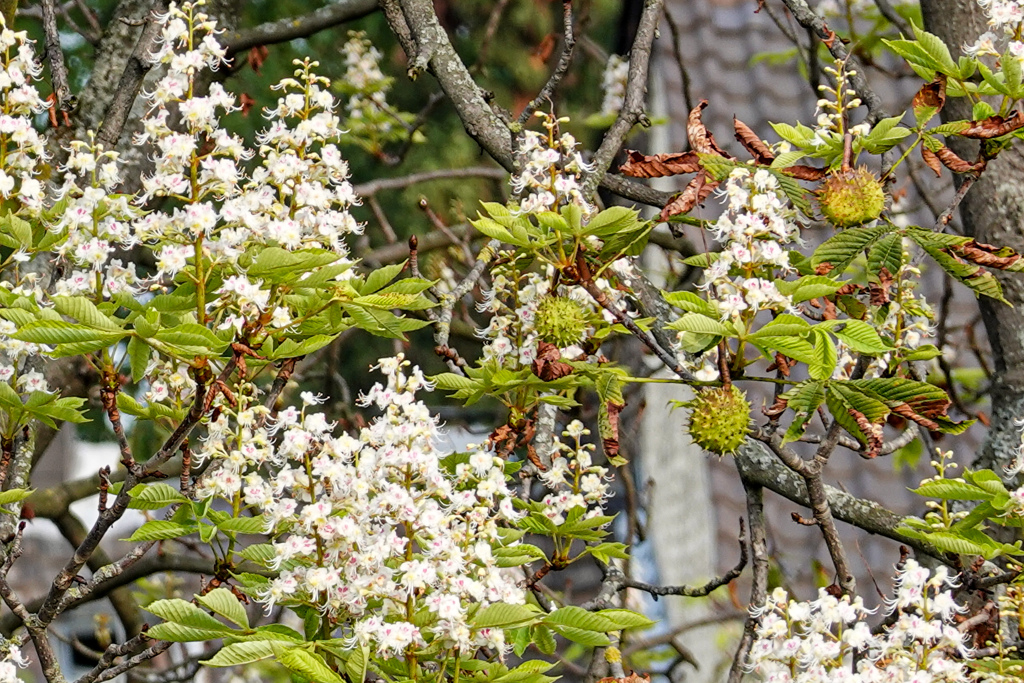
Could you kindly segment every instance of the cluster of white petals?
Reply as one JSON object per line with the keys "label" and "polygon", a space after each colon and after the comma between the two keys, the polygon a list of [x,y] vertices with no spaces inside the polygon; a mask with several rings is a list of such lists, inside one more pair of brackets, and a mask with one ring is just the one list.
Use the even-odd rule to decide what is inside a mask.
{"label": "cluster of white petals", "polygon": [[973,56],[987,56],[1001,57],[1004,51],[1011,57],[1024,61],[1024,41],[1020,41],[1022,24],[1024,24],[1024,3],[1014,0],[977,0],[977,4],[984,10],[991,30],[984,33],[973,43],[964,45],[963,49],[966,54]]}
{"label": "cluster of white petals", "polygon": [[525,130],[520,137],[518,152],[520,159],[521,172],[512,177],[512,188],[520,198],[520,210],[526,213],[554,211],[567,204],[574,204],[580,207],[585,219],[595,210],[583,196],[581,182],[582,175],[590,170],[577,147],[577,141],[570,133],[559,133],[558,124],[568,119],[556,119],[544,113],[537,113],[547,133]]}
{"label": "cluster of white petals", "polygon": [[281,572],[267,584],[259,599],[269,608],[274,604],[315,606],[334,626],[331,635],[374,648],[382,656],[399,656],[432,643],[465,651],[482,646],[505,650],[501,629],[472,629],[467,614],[476,605],[524,602],[524,593],[507,570],[501,569],[492,549],[502,545],[501,529],[518,518],[500,457],[479,450],[466,456],[444,456],[438,449],[439,425],[415,392],[430,388],[422,373],[399,356],[379,361],[387,384],[376,384],[359,402],[383,413],[357,435],[334,435],[334,424],[314,408],[326,399],[303,393],[303,408],[289,407],[269,421],[254,394],[237,396],[237,410],[226,405],[197,458],[213,458],[214,466],[198,488],[197,496],[244,503],[263,515],[268,531],[274,538],[271,566]]}
{"label": "cluster of white petals", "polygon": [[604,94],[600,114],[606,117],[618,115],[624,103],[625,94],[629,69],[629,59],[613,53],[609,58],[602,76],[602,89]]}
{"label": "cluster of white petals", "polygon": [[583,438],[591,433],[579,420],[572,420],[561,434],[570,442],[564,442],[556,437],[551,466],[539,476],[549,491],[543,499],[545,516],[556,525],[564,524],[568,513],[575,509],[582,509],[585,517],[594,517],[603,514],[603,506],[610,494],[608,482],[610,478],[609,469],[593,463],[594,444],[584,442]]}
{"label": "cluster of white petals", "polygon": [[748,669],[764,681],[774,683],[967,683],[971,678],[965,662],[971,658],[971,652],[965,643],[965,635],[954,625],[954,616],[964,610],[955,602],[950,589],[956,585],[943,566],[931,572],[910,558],[897,573],[894,597],[886,603],[889,616],[883,629],[874,631],[866,620],[873,610],[866,609],[860,598],[836,597],[822,589],[817,600],[806,602],[791,600],[784,589],[776,588],[763,606],[752,611],[759,620],[755,640],[749,655]]}
{"label": "cluster of white petals", "polygon": [[18,668],[24,668],[28,665],[28,661],[22,654],[19,647],[13,644],[7,644],[0,663],[0,683],[18,683],[20,680],[18,676]]}

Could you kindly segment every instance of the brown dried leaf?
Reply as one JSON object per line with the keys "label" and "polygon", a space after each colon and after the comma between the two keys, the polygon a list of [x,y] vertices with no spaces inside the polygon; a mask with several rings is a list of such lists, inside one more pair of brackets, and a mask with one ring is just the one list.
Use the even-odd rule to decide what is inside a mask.
{"label": "brown dried leaf", "polygon": [[893,412],[907,419],[917,423],[931,431],[936,431],[940,428],[937,423],[918,413],[908,404],[902,403],[892,408]]}
{"label": "brown dried leaf", "polygon": [[710,176],[703,170],[691,180],[680,194],[676,195],[663,209],[660,215],[660,221],[667,221],[669,217],[687,213],[711,194],[718,185],[718,181],[710,181]]}
{"label": "brown dried leaf", "polygon": [[269,50],[266,46],[261,45],[251,48],[247,54],[247,62],[250,67],[256,74],[260,74],[260,70],[263,64],[266,60],[269,54]]}
{"label": "brown dried leaf", "polygon": [[893,282],[893,275],[883,266],[878,274],[879,283],[869,283],[868,288],[871,305],[876,306],[884,305],[890,301],[889,291]]}
{"label": "brown dried leaf", "polygon": [[952,171],[958,173],[970,173],[979,172],[984,169],[987,162],[983,159],[973,163],[968,162],[962,159],[946,146],[942,146],[935,153],[941,163]]}
{"label": "brown dried leaf", "polygon": [[536,376],[545,381],[552,381],[571,374],[573,370],[572,366],[562,361],[560,352],[554,344],[541,341],[538,345],[538,354],[531,367],[532,371]]}
{"label": "brown dried leaf", "polygon": [[627,176],[643,178],[653,178],[695,173],[701,170],[698,154],[693,151],[651,155],[646,155],[634,150],[628,150],[628,160],[619,167],[619,172]]}
{"label": "brown dried leaf", "polygon": [[599,680],[598,683],[650,683],[650,676],[648,673],[641,676],[632,671],[630,675],[622,678],[612,677],[606,677]]}
{"label": "brown dried leaf", "polygon": [[990,244],[980,243],[972,240],[961,245],[955,245],[950,248],[960,257],[982,266],[986,266],[998,269],[1006,269],[1012,267],[1022,256],[1009,247],[997,247]]}
{"label": "brown dried leaf", "polygon": [[848,408],[848,411],[855,420],[861,431],[867,440],[867,449],[863,455],[868,458],[873,458],[880,454],[883,443],[881,426],[872,424],[864,414],[852,408]]}
{"label": "brown dried leaf", "polygon": [[941,170],[942,166],[940,161],[936,154],[926,147],[923,144],[920,149],[922,157],[926,165],[935,173],[937,177],[941,177]]}
{"label": "brown dried leaf", "polygon": [[734,118],[735,137],[752,156],[757,163],[763,165],[768,165],[774,160],[775,156],[768,145],[759,138],[750,127],[735,117]]}
{"label": "brown dried leaf", "polygon": [[996,115],[977,121],[971,121],[968,128],[957,133],[959,136],[975,139],[989,139],[1002,136],[1024,127],[1024,115],[1019,111],[1014,111],[1012,115],[1008,118]]}
{"label": "brown dried leaf", "polygon": [[609,401],[606,405],[608,420],[608,427],[610,435],[602,440],[603,449],[607,458],[611,459],[619,454],[619,419],[621,411],[624,409],[625,405]]}
{"label": "brown dried leaf", "polygon": [[825,177],[828,172],[828,168],[818,168],[806,165],[794,165],[781,169],[781,173],[800,180],[811,181],[818,181]]}
{"label": "brown dried leaf", "polygon": [[716,155],[731,159],[735,158],[726,152],[716,143],[712,134],[704,125],[702,121],[702,111],[709,105],[706,99],[700,101],[689,113],[687,124],[687,135],[691,148],[699,153]]}
{"label": "brown dried leaf", "polygon": [[943,109],[946,99],[946,89],[947,77],[943,74],[937,74],[936,79],[930,83],[924,85],[913,98],[912,103],[912,107],[915,112],[924,109],[935,109],[936,113]]}
{"label": "brown dried leaf", "polygon": [[[778,416],[785,412],[789,402],[781,397],[776,399],[772,406],[762,406],[762,413],[769,418]],[[788,362],[782,357],[782,365],[788,369]],[[782,354],[776,354],[776,363],[772,365],[778,364]],[[773,367],[769,366],[768,370],[771,371]],[[785,375],[788,376],[788,371]]]}

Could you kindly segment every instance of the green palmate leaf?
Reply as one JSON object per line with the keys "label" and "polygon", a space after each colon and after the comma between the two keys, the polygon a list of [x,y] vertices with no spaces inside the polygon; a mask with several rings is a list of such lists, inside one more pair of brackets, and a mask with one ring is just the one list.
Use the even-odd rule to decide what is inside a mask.
{"label": "green palmate leaf", "polygon": [[232,629],[191,602],[181,599],[175,598],[155,601],[150,604],[144,609],[166,621],[206,631],[229,633]]}
{"label": "green palmate leaf", "polygon": [[808,372],[812,379],[824,380],[830,378],[836,368],[838,361],[838,355],[836,347],[829,336],[821,329],[814,327],[810,332],[814,345],[812,360],[808,364]]}
{"label": "green palmate leaf", "polygon": [[347,674],[349,683],[364,683],[369,668],[370,654],[368,646],[364,645],[354,648],[349,656],[345,659],[345,670]]}
{"label": "green palmate leaf", "polygon": [[551,627],[558,626],[568,626],[585,630],[603,632],[618,630],[617,622],[598,613],[592,612],[576,606],[566,606],[552,612],[544,618],[544,623]]}
{"label": "green palmate leaf", "polygon": [[107,315],[101,312],[91,300],[79,296],[69,297],[53,296],[54,308],[61,314],[75,319],[82,324],[99,329],[117,332],[121,332],[121,327]]}
{"label": "green palmate leaf", "polygon": [[872,325],[864,321],[853,319],[824,321],[816,326],[817,329],[824,329],[830,332],[853,350],[865,354],[878,354],[890,352],[893,348],[879,337],[878,333]]}
{"label": "green palmate leaf", "polygon": [[810,365],[818,361],[818,357],[815,353],[815,348],[808,340],[798,336],[792,336],[788,334],[779,335],[757,335],[749,340],[764,351],[767,356],[771,357],[771,352],[777,352],[787,357]]}
{"label": "green palmate leaf", "polygon": [[187,349],[194,349],[202,352],[219,353],[227,347],[228,342],[222,340],[218,337],[207,327],[194,323],[188,323],[161,330],[154,336],[158,341]]}
{"label": "green palmate leaf", "polygon": [[269,658],[274,656],[273,643],[277,641],[265,640],[253,640],[226,645],[222,648],[210,659],[201,661],[201,664],[214,667],[223,667],[243,665]]}
{"label": "green palmate leaf", "polygon": [[619,232],[632,229],[642,222],[639,218],[638,212],[632,208],[620,206],[612,206],[594,216],[587,224],[584,230],[585,234],[594,235],[602,238]]}
{"label": "green palmate leaf", "polygon": [[237,554],[246,559],[260,565],[268,565],[273,561],[276,556],[276,551],[273,545],[266,543],[261,543],[247,546]]}
{"label": "green palmate leaf", "polygon": [[610,645],[610,641],[604,633],[563,625],[554,625],[549,628],[571,641],[585,646],[594,647],[606,647]]}
{"label": "green palmate leaf", "polygon": [[649,619],[645,616],[634,611],[623,609],[605,609],[597,612],[598,615],[615,623],[617,629],[642,628],[648,628],[654,626],[656,622]]}
{"label": "green palmate leaf", "polygon": [[782,294],[791,297],[794,304],[820,297],[831,296],[845,284],[829,277],[816,275],[808,275],[793,281],[783,281],[776,283],[778,291]]}
{"label": "green palmate leaf", "polygon": [[140,382],[145,376],[145,371],[151,358],[151,348],[139,338],[134,336],[129,341],[127,347],[127,352],[132,379],[136,383]]}
{"label": "green palmate leaf", "polygon": [[132,542],[143,541],[147,541],[164,540],[186,536],[196,532],[198,529],[196,525],[186,524],[181,524],[169,521],[159,520],[150,520],[145,523],[130,536],[127,540]]}
{"label": "green palmate leaf", "polygon": [[250,517],[229,517],[217,523],[217,527],[222,530],[227,532],[248,534],[252,535],[265,533],[268,522],[261,515]]}
{"label": "green palmate leaf", "polygon": [[0,505],[5,505],[23,500],[29,497],[33,493],[32,489],[15,488],[0,492]]}
{"label": "green palmate leaf", "polygon": [[720,253],[713,252],[698,254],[683,259],[683,263],[692,267],[706,269],[720,258]]}
{"label": "green palmate leaf", "polygon": [[903,253],[902,236],[895,233],[884,237],[871,247],[868,258],[868,276],[877,282],[883,268],[892,276],[896,274],[902,266],[903,260]]}
{"label": "green palmate leaf", "polygon": [[663,292],[663,297],[667,303],[688,312],[697,313],[710,317],[717,318],[719,314],[717,307],[712,303],[706,300],[693,292],[685,291],[679,291],[675,292]]}
{"label": "green palmate leaf", "polygon": [[991,470],[965,471],[964,478],[980,488],[994,495],[1008,495],[1009,492],[999,476]]}
{"label": "green palmate leaf", "polygon": [[535,622],[539,615],[538,610],[530,605],[517,605],[501,603],[494,603],[477,612],[472,621],[472,626],[477,629],[488,628],[506,628],[526,625]]}
{"label": "green palmate leaf", "polygon": [[531,632],[534,644],[542,654],[550,655],[555,652],[557,644],[550,629],[542,624],[537,624],[531,628]]}
{"label": "green palmate leaf", "polygon": [[245,629],[249,629],[249,621],[245,609],[234,594],[226,588],[219,587],[204,595],[195,598],[204,606],[235,624]]}
{"label": "green palmate leaf", "polygon": [[824,382],[813,380],[808,380],[798,384],[780,396],[794,413],[794,418],[783,439],[783,444],[797,440],[803,435],[807,424],[813,417],[817,409],[825,399],[825,389]]}
{"label": "green palmate leaf", "polygon": [[498,222],[489,218],[481,216],[479,219],[470,221],[470,224],[479,232],[487,236],[505,243],[516,246],[525,247],[529,247],[529,240],[516,236],[507,228]]}
{"label": "green palmate leaf", "polygon": [[345,683],[344,679],[337,673],[331,669],[320,655],[294,646],[289,646],[278,643],[274,643],[274,648],[277,661],[290,671],[315,683]]}
{"label": "green palmate leaf", "polygon": [[276,360],[300,357],[314,352],[328,345],[336,339],[337,335],[318,334],[302,340],[286,339],[278,345],[277,345],[273,352],[267,355],[267,359]]}
{"label": "green palmate leaf", "polygon": [[815,131],[809,127],[799,124],[795,126],[785,123],[770,123],[777,135],[784,140],[798,147],[805,148],[810,146],[815,135]]}
{"label": "green palmate leaf", "polygon": [[967,482],[954,479],[940,479],[923,482],[918,488],[909,490],[924,497],[946,500],[989,500],[995,495]]}
{"label": "green palmate leaf", "polygon": [[803,319],[790,314],[779,314],[777,317],[767,323],[755,333],[749,335],[748,339],[756,340],[763,337],[784,336],[795,336],[802,337],[809,331],[811,326]]}
{"label": "green palmate leaf", "polygon": [[686,313],[682,317],[666,326],[667,328],[679,331],[720,336],[728,336],[732,333],[729,327],[725,325],[717,319],[698,313]]}
{"label": "green palmate leaf", "polygon": [[129,492],[132,498],[129,507],[134,509],[157,510],[172,504],[187,502],[187,498],[174,488],[165,483],[158,483],[139,484]]}
{"label": "green palmate leaf", "polygon": [[838,274],[844,271],[857,256],[879,239],[889,230],[888,226],[883,225],[867,228],[853,228],[844,230],[827,240],[816,249],[811,260],[812,266],[818,271]]}
{"label": "green palmate leaf", "polygon": [[36,320],[21,327],[16,334],[12,335],[15,339],[34,343],[55,345],[82,342],[97,342],[109,347],[128,333],[99,330],[84,325],[66,322],[62,320]]}
{"label": "green palmate leaf", "polygon": [[164,622],[151,627],[147,632],[147,636],[155,640],[161,640],[173,642],[196,642],[213,640],[224,637],[226,633],[220,630],[206,630],[171,622]]}
{"label": "green palmate leaf", "polygon": [[277,247],[266,247],[256,257],[254,262],[249,268],[247,274],[252,280],[261,279],[269,282],[294,281],[297,275],[312,270],[317,267],[329,265],[339,260],[337,253],[322,249],[307,249],[295,251],[290,251]]}

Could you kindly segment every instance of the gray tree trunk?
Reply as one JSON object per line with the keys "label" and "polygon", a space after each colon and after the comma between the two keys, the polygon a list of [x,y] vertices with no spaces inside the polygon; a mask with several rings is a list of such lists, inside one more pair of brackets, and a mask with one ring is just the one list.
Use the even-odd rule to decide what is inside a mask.
{"label": "gray tree trunk", "polygon": [[[1024,275],[994,271],[1004,290],[1004,296],[1014,307],[983,298],[978,302],[991,345],[996,375],[991,391],[992,425],[982,448],[972,464],[978,468],[991,468],[999,472],[1009,463],[1020,444],[1020,429],[1013,420],[1024,418]],[[969,191],[959,209],[965,232],[980,242],[1010,247],[1024,253],[1024,150],[1018,145],[991,162],[981,179]],[[926,29],[942,38],[955,55],[965,43],[973,43],[987,28],[986,18],[975,0],[926,0],[921,3]],[[943,114],[947,119],[970,118],[969,103],[952,100]],[[976,154],[976,148],[952,145],[959,153]]]}

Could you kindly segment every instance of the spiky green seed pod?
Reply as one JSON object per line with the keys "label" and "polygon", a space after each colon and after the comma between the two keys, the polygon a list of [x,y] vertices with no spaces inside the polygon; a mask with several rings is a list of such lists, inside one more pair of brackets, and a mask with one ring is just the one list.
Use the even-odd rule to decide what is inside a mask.
{"label": "spiky green seed pod", "polygon": [[864,166],[850,171],[833,173],[826,178],[818,192],[818,201],[821,212],[828,221],[837,227],[846,228],[862,225],[879,218],[885,206],[886,199],[882,182]]}
{"label": "spiky green seed pod", "polygon": [[536,313],[535,328],[540,339],[561,348],[573,345],[581,341],[588,325],[586,313],[580,303],[566,297],[552,297],[543,298]]}
{"label": "spiky green seed pod", "polygon": [[746,399],[744,392],[734,385],[727,387],[718,387],[700,391],[695,398],[686,404],[690,408],[689,431],[692,441],[708,452],[724,455],[735,453],[744,442],[749,431],[750,415],[750,406]]}

